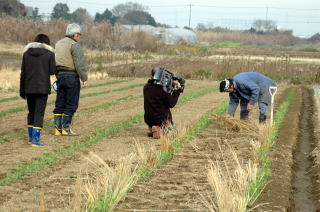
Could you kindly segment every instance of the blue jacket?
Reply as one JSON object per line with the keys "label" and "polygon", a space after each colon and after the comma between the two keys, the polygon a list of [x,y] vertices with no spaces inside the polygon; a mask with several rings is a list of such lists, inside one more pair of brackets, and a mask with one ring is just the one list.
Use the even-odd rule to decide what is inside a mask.
{"label": "blue jacket", "polygon": [[269,86],[276,86],[276,83],[271,79],[259,73],[253,72],[244,72],[236,75],[232,78],[234,82],[235,86],[236,92],[229,94],[230,99],[229,104],[229,108],[228,113],[233,116],[235,112],[240,100],[246,102],[253,105],[257,102],[263,102],[269,104],[271,100],[271,96],[269,92]]}

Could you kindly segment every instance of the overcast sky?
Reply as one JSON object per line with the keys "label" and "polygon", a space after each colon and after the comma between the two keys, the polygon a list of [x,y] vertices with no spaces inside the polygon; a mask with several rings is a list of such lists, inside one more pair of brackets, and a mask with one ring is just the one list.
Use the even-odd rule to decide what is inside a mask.
{"label": "overcast sky", "polygon": [[[208,0],[144,0],[134,1],[131,2],[136,2],[144,5],[149,6],[149,12],[155,19],[158,22],[181,27],[189,25],[190,3],[191,5],[191,27],[195,27],[198,23],[209,24],[226,27],[233,29],[248,29],[252,26],[252,22],[257,19],[267,19],[276,21],[280,28],[293,29],[295,35],[309,37],[320,31],[320,0],[229,0],[216,0],[212,1]],[[116,4],[128,2],[128,0],[19,0],[27,6],[38,7],[41,13],[51,13],[53,8],[56,3],[67,3],[72,13],[78,7],[86,8],[93,17],[97,11],[101,13],[107,8],[111,10]]]}

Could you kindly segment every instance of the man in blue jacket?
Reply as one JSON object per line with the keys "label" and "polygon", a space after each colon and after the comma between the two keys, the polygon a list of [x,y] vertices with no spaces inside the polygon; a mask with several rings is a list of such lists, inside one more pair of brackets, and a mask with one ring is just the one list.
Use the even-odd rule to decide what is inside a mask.
{"label": "man in blue jacket", "polygon": [[220,86],[220,92],[228,92],[230,98],[229,102],[228,115],[234,116],[236,110],[240,101],[240,119],[244,120],[248,119],[249,112],[253,109],[255,104],[258,102],[260,111],[259,120],[260,123],[264,123],[266,121],[266,117],[268,110],[268,105],[271,101],[271,96],[269,92],[269,87],[276,86],[276,83],[271,79],[259,73],[253,72],[244,72],[236,75],[232,78],[221,81]]}

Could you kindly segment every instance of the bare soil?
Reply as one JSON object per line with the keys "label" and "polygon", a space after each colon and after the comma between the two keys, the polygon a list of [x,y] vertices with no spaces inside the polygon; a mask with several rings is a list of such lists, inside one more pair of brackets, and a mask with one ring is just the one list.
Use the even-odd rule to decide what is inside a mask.
{"label": "bare soil", "polygon": [[230,164],[229,168],[232,170],[234,165],[231,155],[224,153],[227,149],[231,148],[235,150],[238,155],[239,161],[247,162],[257,160],[250,141],[257,139],[254,132],[254,128],[247,131],[241,128],[232,128],[225,124],[222,118],[222,122],[216,121],[202,133],[198,135],[196,140],[185,143],[183,151],[175,155],[172,161],[169,162],[160,169],[155,171],[149,180],[134,187],[133,192],[129,193],[125,199],[121,202],[115,211],[208,211],[201,202],[200,195],[205,195],[212,192],[207,180],[207,172],[211,161],[223,161],[223,163]]}
{"label": "bare soil", "polygon": [[[83,158],[90,150],[96,153],[104,159],[110,161],[115,161],[130,154],[134,149],[134,138],[149,146],[159,147],[158,141],[145,136],[146,128],[145,124],[142,123],[131,128],[127,131],[111,137],[103,139],[88,149],[84,149],[75,155],[71,157],[64,159],[52,166],[44,168],[35,173],[29,175],[9,186],[2,186],[0,192],[0,211],[34,211],[38,210],[39,204],[39,196],[42,189],[44,190],[47,209],[51,211],[66,211],[70,210],[70,201],[72,198],[75,181],[75,177],[79,171],[89,169],[86,160]],[[79,117],[75,120],[74,129],[83,136],[76,138],[72,138],[56,137],[45,131],[43,138],[45,143],[47,144],[45,148],[32,148],[24,141],[16,139],[6,144],[7,148],[1,148],[1,158],[3,170],[10,170],[14,164],[23,161],[28,162],[39,157],[47,152],[52,152],[59,148],[66,148],[72,141],[79,140],[84,136],[89,135],[98,129],[103,128],[113,123],[126,119],[134,114],[143,111],[143,105],[141,99],[135,102],[126,103],[83,117]],[[215,106],[228,99],[227,95],[216,92],[192,100],[184,104],[178,105],[174,108],[173,113],[174,119],[178,126],[189,125],[195,122],[205,113]],[[183,96],[189,93],[215,84],[209,81],[198,81],[197,83],[193,83]],[[84,103],[91,98],[101,102],[101,97],[90,97],[79,101]],[[133,90],[131,91],[122,91],[128,95],[132,95],[137,92]],[[115,100],[113,95],[108,101]],[[11,142],[11,150],[9,144]]]}
{"label": "bare soil", "polygon": [[[221,152],[230,147],[236,150],[241,161],[257,160],[249,140],[257,140],[254,127],[250,130],[229,128],[217,121],[216,121],[193,141],[185,143],[183,151],[175,155],[173,159],[154,172],[150,179],[135,186],[132,192],[121,203],[115,211],[153,211],[162,210],[187,211],[206,210],[199,198],[199,193],[206,193],[210,190],[206,177],[208,166],[211,160],[218,160],[228,163],[232,162],[229,155],[221,156]],[[46,211],[70,211],[76,178],[80,171],[94,172],[84,157],[92,151],[111,164],[127,157],[135,150],[135,140],[151,148],[160,149],[159,141],[145,136],[146,128],[145,124],[141,123],[132,127],[128,130],[101,140],[93,146],[81,150],[73,156],[66,158],[51,166],[43,168],[36,172],[24,177],[19,181],[8,186],[2,186],[0,190],[0,211],[39,211],[40,193],[44,193]],[[299,134],[301,126],[299,113],[302,108],[302,90],[298,89],[297,95],[294,99],[286,116],[276,144],[270,153],[272,168],[272,175],[269,183],[256,204],[268,203],[259,207],[259,211],[291,211],[293,207],[293,185],[295,161],[293,153],[297,148]],[[134,114],[143,111],[141,98],[128,103],[124,103],[101,110],[95,113],[77,117],[73,128],[83,136],[74,138],[54,137],[50,129],[45,129],[43,138],[47,145],[43,148],[34,149],[27,144],[25,135],[0,145],[1,176],[12,169],[15,164],[23,162],[29,162],[49,152],[53,152],[60,148],[66,148],[74,141],[81,141],[85,135],[92,135],[97,130],[126,119]],[[192,125],[197,122],[202,115],[228,99],[227,94],[215,92],[192,100],[184,104],[178,105],[173,109],[174,120],[179,127]],[[96,97],[90,97],[80,100],[81,105],[79,110],[124,97],[137,95],[139,88],[112,94],[112,93]],[[194,81],[184,95],[209,86],[215,86],[211,81]],[[280,86],[276,99],[277,108],[287,93],[286,86]],[[24,127],[24,121],[20,114],[26,116],[26,112],[9,115],[15,117],[21,128]],[[257,122],[259,109],[255,109],[250,118],[250,122]],[[316,173],[318,166],[314,166],[312,173]]]}

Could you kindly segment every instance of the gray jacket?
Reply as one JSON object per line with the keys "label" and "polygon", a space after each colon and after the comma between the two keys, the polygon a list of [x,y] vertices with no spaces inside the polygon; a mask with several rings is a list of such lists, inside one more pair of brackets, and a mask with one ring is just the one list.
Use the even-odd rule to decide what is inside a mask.
{"label": "gray jacket", "polygon": [[63,72],[65,71],[70,72],[74,72],[79,75],[80,78],[83,82],[88,80],[87,72],[87,68],[85,62],[85,57],[82,49],[80,45],[74,40],[68,37],[65,37],[57,42],[55,47],[56,49],[56,62],[58,71],[63,70]]}

